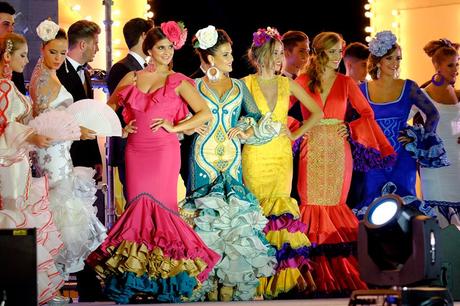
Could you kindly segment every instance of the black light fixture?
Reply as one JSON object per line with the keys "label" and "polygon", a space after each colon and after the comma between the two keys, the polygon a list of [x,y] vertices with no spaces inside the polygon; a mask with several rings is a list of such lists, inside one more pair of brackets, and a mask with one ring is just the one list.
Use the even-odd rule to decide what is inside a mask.
{"label": "black light fixture", "polygon": [[441,258],[437,252],[437,248],[439,243],[440,229],[437,223],[433,218],[427,217],[411,206],[405,205],[403,200],[399,196],[392,194],[388,194],[377,199],[371,204],[363,220],[359,225],[358,244],[358,256],[361,278],[369,284],[380,286],[405,286],[417,284],[425,284],[430,281],[439,279],[441,271]]}
{"label": "black light fixture", "polygon": [[376,297],[384,297],[388,305],[393,305],[389,300],[394,300],[395,305],[453,305],[452,296],[456,300],[460,300],[460,291],[458,281],[460,274],[460,255],[457,249],[460,244],[460,232],[453,224],[442,230],[435,219],[424,215],[416,209],[409,205],[405,205],[402,198],[394,194],[389,194],[376,199],[369,207],[363,221],[359,223],[358,244],[358,259],[361,278],[371,287],[380,288],[371,290],[358,290],[353,292],[349,305],[374,305],[368,301],[377,301]]}

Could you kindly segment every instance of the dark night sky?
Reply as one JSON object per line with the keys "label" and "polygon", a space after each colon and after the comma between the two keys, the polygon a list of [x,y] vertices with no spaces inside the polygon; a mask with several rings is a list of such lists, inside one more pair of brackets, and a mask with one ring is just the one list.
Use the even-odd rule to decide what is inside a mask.
{"label": "dark night sky", "polygon": [[[316,34],[322,31],[334,31],[342,34],[347,43],[355,41],[363,42],[366,35],[364,28],[370,21],[364,17],[364,4],[368,2],[364,0],[331,0],[327,1],[321,0],[270,0],[270,3],[280,3],[275,5],[268,5],[268,1],[240,0],[199,0],[191,1],[153,0],[152,7],[155,14],[154,20],[156,24],[169,20],[183,21],[188,29],[189,33],[187,44],[175,54],[174,69],[189,75],[199,68],[199,61],[197,56],[193,54],[193,49],[191,45],[191,38],[197,30],[211,24],[226,31],[233,40],[233,48],[234,62],[232,76],[239,78],[253,72],[244,56],[251,43],[252,34],[257,28],[271,26],[277,28],[281,34],[289,30],[300,30],[305,32],[312,40]],[[248,8],[247,3],[251,3],[251,8]]]}

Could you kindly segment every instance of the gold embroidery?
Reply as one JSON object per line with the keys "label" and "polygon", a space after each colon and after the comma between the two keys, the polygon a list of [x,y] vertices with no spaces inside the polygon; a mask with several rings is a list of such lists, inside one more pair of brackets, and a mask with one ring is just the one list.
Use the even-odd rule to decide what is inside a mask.
{"label": "gold embroidery", "polygon": [[325,124],[321,124],[314,127],[309,133],[302,146],[302,150],[308,149],[307,162],[307,168],[306,172],[308,185],[306,189],[307,195],[307,204],[314,205],[322,205],[331,206],[339,204],[341,196],[344,179],[345,157],[345,152],[344,139],[338,135],[337,131],[339,124],[333,124],[330,122],[325,122]]}

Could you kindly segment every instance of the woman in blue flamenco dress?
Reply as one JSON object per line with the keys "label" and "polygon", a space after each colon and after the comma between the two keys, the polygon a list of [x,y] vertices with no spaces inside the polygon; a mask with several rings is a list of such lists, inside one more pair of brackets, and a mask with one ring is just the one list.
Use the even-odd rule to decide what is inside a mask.
{"label": "woman in blue flamenco dress", "polygon": [[[414,81],[398,79],[401,58],[401,47],[397,44],[395,35],[389,31],[378,32],[369,45],[370,52],[369,67],[369,72],[373,80],[360,85],[361,90],[371,105],[377,122],[395,150],[397,157],[394,166],[381,169],[373,169],[365,172],[364,181],[364,193],[362,201],[353,210],[360,220],[365,214],[369,205],[384,192],[386,183],[392,182],[396,189],[394,193],[402,197],[416,196],[416,174],[417,162],[423,167],[431,167],[435,168],[448,165],[446,154],[441,140],[435,133],[439,117],[438,112],[432,103]],[[414,106],[424,113],[426,119],[424,125],[409,126],[407,122]],[[419,201],[414,201],[415,208],[428,215],[433,215],[431,208]]]}

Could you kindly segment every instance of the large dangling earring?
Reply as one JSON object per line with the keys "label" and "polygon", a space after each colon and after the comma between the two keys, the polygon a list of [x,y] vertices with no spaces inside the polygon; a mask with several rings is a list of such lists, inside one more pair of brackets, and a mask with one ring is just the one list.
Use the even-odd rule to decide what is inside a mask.
{"label": "large dangling earring", "polygon": [[9,63],[10,62],[5,60],[2,71],[2,74],[3,78],[7,79],[11,79],[12,77],[12,70],[9,64]]}
{"label": "large dangling earring", "polygon": [[376,75],[377,79],[380,79],[381,74],[380,65],[377,65],[377,70]]}
{"label": "large dangling earring", "polygon": [[217,82],[219,79],[221,75],[221,71],[216,67],[212,63],[211,67],[206,70],[206,74],[209,80],[209,81],[213,82]]}
{"label": "large dangling earring", "polygon": [[393,78],[395,79],[399,79],[400,74],[400,70],[398,69],[396,70],[394,70]]}
{"label": "large dangling earring", "polygon": [[[431,82],[436,86],[440,86],[444,84],[445,80],[444,76],[442,76],[442,75],[439,71],[433,75],[431,79]],[[437,82],[436,78],[439,77],[439,79]]]}
{"label": "large dangling earring", "polygon": [[156,70],[156,66],[155,64],[152,56],[150,56],[148,62],[147,66],[145,68],[146,71],[151,72],[155,72]]}

